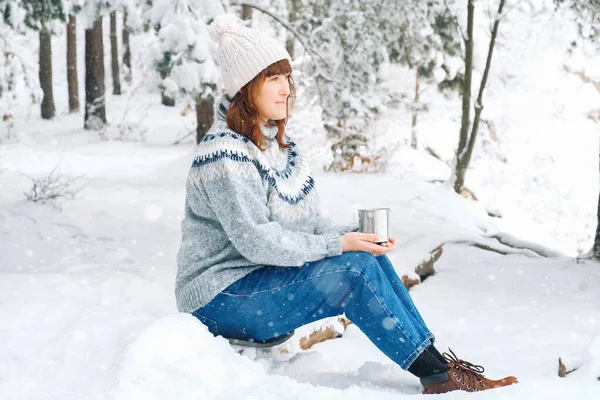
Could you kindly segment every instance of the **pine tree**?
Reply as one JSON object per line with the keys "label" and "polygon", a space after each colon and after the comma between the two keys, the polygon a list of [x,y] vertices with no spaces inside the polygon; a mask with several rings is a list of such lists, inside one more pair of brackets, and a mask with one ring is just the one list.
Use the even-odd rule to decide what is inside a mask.
{"label": "pine tree", "polygon": [[22,53],[23,49],[18,45],[18,37],[24,34],[25,27],[21,24],[22,21],[12,19],[17,15],[21,15],[22,11],[18,9],[21,5],[5,0],[0,0],[0,15],[5,24],[12,29],[2,29],[2,40],[0,40],[0,52],[3,56],[0,59],[0,117],[5,118],[9,118],[10,114],[10,108],[14,103],[10,100],[17,96],[17,91],[20,90],[20,84],[24,84],[30,94],[32,101],[36,102],[39,85],[39,80],[35,73],[36,65],[31,64],[30,59]]}
{"label": "pine tree", "polygon": [[[302,4],[302,0],[287,0],[288,12],[288,20],[289,24],[293,27],[298,20],[298,14],[301,8]],[[293,60],[295,57],[295,37],[288,31],[286,41],[286,49],[290,55]]]}
{"label": "pine tree", "polygon": [[213,108],[219,76],[217,69],[212,57],[212,52],[214,44],[209,37],[207,23],[210,19],[223,10],[210,5],[210,0],[155,0],[152,6],[161,11],[150,14],[156,17],[150,22],[158,27],[157,34],[159,39],[155,67],[162,79],[163,101],[167,99],[174,104],[175,96],[179,93],[191,96],[196,104],[197,124],[197,142],[201,139],[212,124]]}
{"label": "pine tree", "polygon": [[381,14],[381,0],[366,2],[358,0],[350,0],[342,2],[330,2],[312,1],[308,12],[304,11],[300,17],[306,19],[304,24],[309,30],[309,44],[317,55],[312,57],[309,72],[314,78],[318,97],[322,106],[324,127],[332,143],[333,161],[327,170],[362,170],[365,161],[373,168],[379,158],[378,154],[366,155],[369,140],[368,127],[384,105],[382,99],[385,92],[378,85],[378,78],[380,67],[387,57],[385,46],[386,41],[378,19]]}
{"label": "pine tree", "polygon": [[[56,114],[53,93],[52,59],[51,36],[50,25],[54,20],[65,21],[64,7],[62,0],[19,0],[13,3],[25,11],[24,24],[39,33],[39,80],[43,95],[41,106],[41,116],[45,119],[52,119]],[[8,22],[12,22],[10,15],[5,14],[11,9],[7,7],[5,10],[4,20]]]}
{"label": "pine tree", "polygon": [[152,7],[152,0],[119,0],[117,11],[122,11],[123,15],[122,22],[122,58],[121,69],[125,82],[131,83],[133,79],[132,72],[132,51],[130,43],[131,36],[142,31],[149,31],[151,28],[148,17],[144,14],[150,14]]}
{"label": "pine tree", "polygon": [[[447,9],[446,0],[429,0],[425,2],[418,0],[372,0],[367,2],[360,0],[287,0],[288,12],[294,12],[294,27],[302,36],[309,39],[306,47],[311,57],[307,70],[315,96],[321,101],[324,127],[332,144],[333,162],[326,170],[346,170],[365,171],[381,169],[386,161],[387,153],[385,149],[377,149],[372,146],[373,134],[371,124],[390,103],[399,97],[397,89],[380,85],[380,74],[382,66],[389,62],[401,63],[415,69],[416,80],[413,125],[416,125],[417,113],[424,108],[419,101],[419,82],[433,79],[434,70],[444,69],[446,59],[460,57],[460,37],[456,30],[456,25]],[[460,81],[455,77],[441,85],[440,89],[446,88],[449,83]]]}
{"label": "pine tree", "polygon": [[123,24],[122,33],[123,53],[122,60],[123,72],[124,78],[127,83],[131,83],[132,79],[131,59],[130,36],[132,30],[128,23],[128,12],[126,8],[123,13]]}
{"label": "pine tree", "polygon": [[579,29],[579,33],[581,38],[600,47],[600,0],[554,0],[557,7],[561,6],[568,7],[574,11]]}
{"label": "pine tree", "polygon": [[68,21],[66,27],[66,43],[67,47],[66,56],[67,78],[69,111],[71,113],[78,112],[80,108],[79,93],[77,58],[77,28],[78,14],[81,12],[86,0],[63,0],[65,11],[68,16]]}
{"label": "pine tree", "polygon": [[69,20],[67,24],[66,34],[67,40],[67,77],[68,87],[69,113],[78,112],[80,107],[79,98],[78,72],[77,67],[77,48],[76,25],[76,17],[72,12],[69,16]]}
{"label": "pine tree", "polygon": [[110,34],[111,56],[111,67],[113,87],[113,95],[121,95],[120,73],[118,51],[117,24],[117,16],[116,11],[113,10],[110,14]]}
{"label": "pine tree", "polygon": [[105,101],[105,80],[104,57],[103,32],[102,17],[97,17],[92,26],[85,30],[85,89],[86,95],[85,104],[84,127],[86,129],[100,130],[107,124]]}
{"label": "pine tree", "polygon": [[84,125],[84,129],[102,130],[107,123],[105,91],[104,43],[103,26],[103,17],[108,15],[113,8],[113,1],[101,0],[85,0],[82,4],[82,9],[79,14],[82,18],[86,27],[85,32],[85,102]]}
{"label": "pine tree", "polygon": [[[417,148],[417,121],[419,113],[427,110],[427,105],[421,101],[420,94],[421,83],[433,83],[435,70],[441,70],[448,71],[447,62],[460,58],[461,47],[460,38],[454,19],[444,0],[431,0],[426,2],[416,1],[405,2],[403,6],[395,9],[396,13],[404,15],[402,24],[386,24],[389,28],[387,34],[395,38],[388,46],[389,56],[390,61],[398,64],[405,65],[414,71],[415,77],[415,85],[414,98],[410,107],[412,111],[412,131],[411,144],[412,148]],[[451,83],[459,81],[454,77],[448,77],[438,84],[438,88],[443,91],[451,87]],[[393,14],[392,18],[398,21],[401,16]]]}

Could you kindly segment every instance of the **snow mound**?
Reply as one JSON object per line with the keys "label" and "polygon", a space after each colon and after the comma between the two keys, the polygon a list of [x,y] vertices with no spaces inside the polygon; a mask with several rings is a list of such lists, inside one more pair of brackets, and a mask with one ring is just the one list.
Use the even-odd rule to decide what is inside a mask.
{"label": "snow mound", "polygon": [[247,399],[274,400],[307,398],[322,399],[349,398],[330,388],[316,388],[309,384],[302,384],[285,376],[269,375],[261,364],[235,352],[226,340],[221,337],[214,337],[203,324],[191,315],[182,313],[161,318],[142,331],[125,352],[117,377],[116,387],[114,393],[114,399],[142,399],[146,400],[159,399]]}
{"label": "snow mound", "polygon": [[[235,353],[227,341],[220,337],[215,338],[202,323],[190,314],[178,314],[159,319],[144,330],[131,345],[126,353],[118,375],[118,388],[117,399],[164,399],[168,398],[189,399],[196,398],[210,399],[223,398],[224,392],[231,392],[231,398],[242,398],[244,392],[256,382],[261,380],[266,374],[260,365]],[[233,395],[238,390],[240,395]]]}
{"label": "snow mound", "polygon": [[[112,398],[120,400],[189,399],[215,400],[220,399],[277,400],[306,399],[343,400],[362,399],[366,396],[377,394],[381,400],[397,397],[395,390],[386,393],[350,384],[344,384],[342,390],[330,387],[301,383],[289,377],[268,373],[261,363],[239,354],[229,345],[228,341],[219,336],[215,338],[202,323],[190,314],[182,313],[161,318],[142,330],[125,352],[118,373]],[[315,369],[315,363],[326,364],[320,353],[305,353],[289,364],[291,373],[300,375]],[[331,379],[324,369],[324,377]]]}
{"label": "snow mound", "polygon": [[571,376],[576,376],[580,379],[587,379],[591,378],[594,380],[600,380],[600,334],[591,340],[591,342],[586,346],[584,350],[576,354],[565,357],[564,361],[568,374],[570,370],[574,370]]}

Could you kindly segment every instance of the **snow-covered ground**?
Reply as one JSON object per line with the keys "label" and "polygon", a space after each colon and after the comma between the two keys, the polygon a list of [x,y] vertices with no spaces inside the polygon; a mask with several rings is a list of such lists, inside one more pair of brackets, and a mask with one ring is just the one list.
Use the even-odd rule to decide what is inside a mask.
{"label": "snow-covered ground", "polygon": [[[0,281],[0,391],[6,399],[80,399],[95,398],[152,399],[185,398],[226,399],[356,398],[366,396],[393,398],[420,392],[418,381],[385,358],[356,327],[350,326],[343,338],[316,345],[312,350],[281,355],[267,354],[251,359],[239,355],[221,338],[213,338],[197,320],[175,312],[173,288],[185,176],[191,155],[189,147],[121,144],[80,139],[85,133],[63,137],[60,144],[51,144],[39,131],[26,146],[20,143],[2,146],[1,204]],[[463,244],[466,240],[482,242],[502,250],[510,250],[487,236],[496,228],[482,207],[434,184],[378,176],[320,175],[318,181],[325,208],[342,203],[331,216],[339,221],[350,220],[356,207],[385,205],[393,208],[393,231],[400,241],[397,251],[390,255],[401,275],[440,243],[447,242],[444,253],[437,265],[438,274],[411,292],[437,338],[440,349],[450,346],[464,358],[486,365],[491,377],[514,373],[522,380],[519,386],[478,395],[487,398],[591,398],[600,393],[598,365],[563,379],[557,377],[558,357],[582,352],[600,330],[600,264],[561,257],[544,258],[527,251],[505,256]],[[27,203],[21,192],[29,189],[29,177],[59,162],[63,171],[87,177],[86,185],[76,200],[63,202],[60,209],[53,206]]]}
{"label": "snow-covered ground", "polygon": [[[11,106],[12,120],[1,124],[0,161],[0,399],[343,399],[356,398],[394,399],[420,395],[419,381],[387,360],[354,325],[350,325],[342,338],[322,343],[305,352],[298,349],[299,336],[311,328],[300,329],[289,343],[290,353],[241,356],[222,338],[213,338],[196,319],[176,312],[173,289],[184,197],[184,183],[194,148],[189,140],[175,146],[171,143],[194,129],[194,115],[181,104],[172,109],[159,106],[159,95],[149,88],[156,83],[141,50],[135,54],[137,83],[121,97],[112,96],[107,81],[109,128],[105,135],[115,139],[126,126],[133,131],[129,139],[144,136],[146,141],[103,140],[98,133],[81,130],[83,115],[67,115],[63,37],[53,39],[55,84],[58,116],[50,122],[40,120],[38,107]],[[531,399],[600,399],[600,264],[571,258],[591,245],[598,188],[598,125],[585,117],[587,112],[600,106],[600,93],[564,69],[565,65],[593,77],[598,58],[567,58],[563,50],[573,26],[549,13],[528,13],[519,8],[506,22],[510,28],[499,45],[483,116],[495,123],[497,140],[484,128],[466,183],[482,200],[476,203],[457,196],[444,185],[426,182],[447,177],[448,166],[423,152],[399,146],[385,175],[316,174],[324,208],[339,222],[355,219],[358,207],[392,207],[392,232],[398,239],[398,249],[390,255],[399,275],[408,274],[434,248],[444,242],[444,253],[436,265],[437,274],[410,291],[443,350],[449,345],[460,357],[485,366],[490,378],[516,374],[520,385],[477,394],[449,393],[442,398]],[[420,141],[449,161],[457,140],[459,103],[425,92],[422,100],[430,102],[430,112],[419,119]],[[61,176],[79,178],[80,193],[74,200],[59,201],[57,205],[26,202],[24,192],[30,192],[32,177],[44,177],[55,168]],[[309,156],[317,172],[322,164],[326,141],[311,135],[319,124],[314,99],[300,99],[292,130],[303,148],[314,151]],[[378,124],[378,142],[403,144],[410,134],[408,112],[390,109]],[[558,357],[582,368],[565,378],[557,378]],[[388,84],[412,86],[408,76],[391,68]],[[511,249],[493,237],[528,245],[536,251]],[[147,37],[134,37],[134,49],[145,49]],[[472,243],[484,244],[509,255],[478,249]],[[486,210],[502,214],[502,218],[488,217]]]}

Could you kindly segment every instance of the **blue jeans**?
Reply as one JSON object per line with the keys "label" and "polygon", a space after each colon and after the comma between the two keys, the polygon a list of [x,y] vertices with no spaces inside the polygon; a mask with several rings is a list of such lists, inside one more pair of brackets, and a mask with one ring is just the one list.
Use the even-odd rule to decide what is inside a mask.
{"label": "blue jeans", "polygon": [[304,264],[301,268],[268,266],[255,270],[226,288],[209,303],[193,313],[215,335],[220,335],[228,339],[263,340],[279,336],[311,322],[324,318],[344,314],[385,354],[402,368],[406,370],[423,350],[433,343],[434,337],[427,327],[386,255],[375,257],[365,252],[346,252],[341,255]]}

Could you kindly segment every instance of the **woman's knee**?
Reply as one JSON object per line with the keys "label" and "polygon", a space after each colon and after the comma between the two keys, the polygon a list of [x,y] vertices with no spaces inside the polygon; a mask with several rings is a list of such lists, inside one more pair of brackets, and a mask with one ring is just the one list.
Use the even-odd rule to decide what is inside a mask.
{"label": "woman's knee", "polygon": [[312,270],[307,269],[306,273],[314,277],[316,275],[328,275],[334,273],[340,273],[344,276],[351,277],[360,277],[369,280],[377,277],[386,276],[375,256],[365,252],[344,252],[341,256],[325,259],[325,262],[321,262],[314,264]]}
{"label": "woman's knee", "polygon": [[388,255],[382,255],[375,258],[380,266],[386,273],[395,272],[394,268],[391,262],[387,256]]}
{"label": "woman's knee", "polygon": [[391,264],[391,262],[387,256],[387,255],[383,254],[385,255],[377,256],[376,259],[380,264]]}
{"label": "woman's knee", "polygon": [[346,256],[345,265],[350,270],[354,272],[359,272],[362,274],[369,274],[376,273],[381,271],[381,267],[376,257],[366,252],[353,252],[349,253],[345,253]]}

